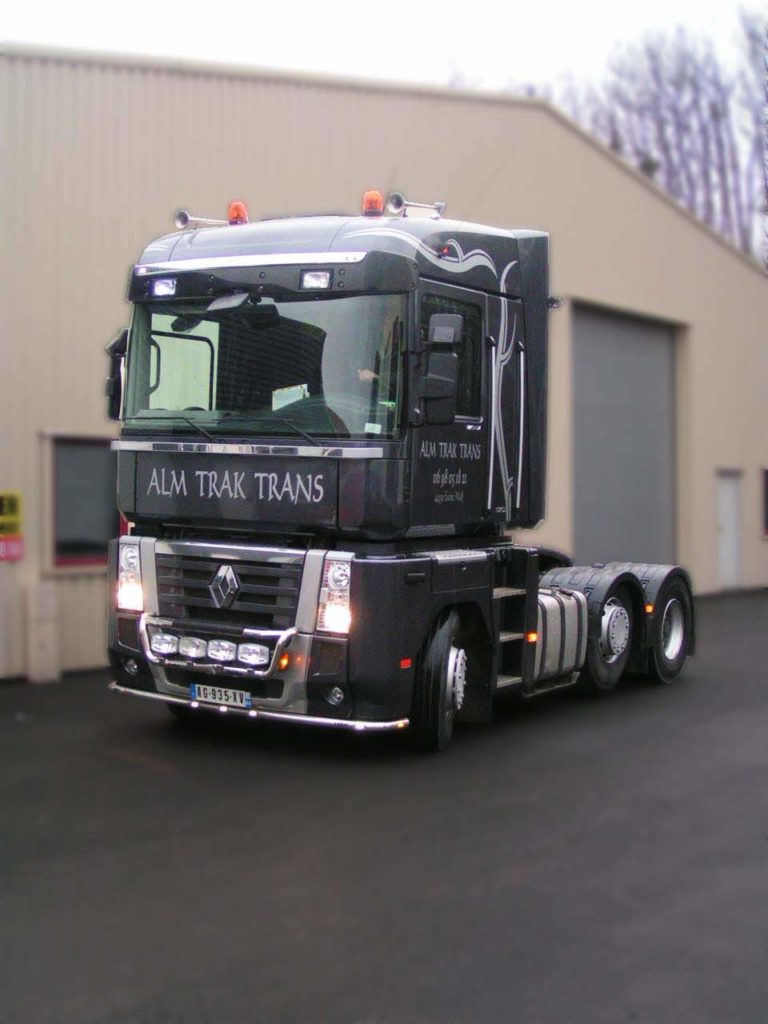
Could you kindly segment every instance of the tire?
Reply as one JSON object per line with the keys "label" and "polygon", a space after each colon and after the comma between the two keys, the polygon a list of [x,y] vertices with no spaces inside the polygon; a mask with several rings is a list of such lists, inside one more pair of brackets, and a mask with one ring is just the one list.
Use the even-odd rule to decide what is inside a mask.
{"label": "tire", "polygon": [[633,637],[633,613],[631,596],[626,586],[620,586],[608,594],[601,611],[601,634],[599,638],[590,638],[587,643],[587,654],[586,663],[579,681],[580,688],[587,693],[603,693],[614,689],[624,672],[630,657]]}
{"label": "tire", "polygon": [[410,731],[412,744],[421,751],[436,753],[445,749],[452,738],[456,710],[460,708],[463,702],[466,677],[466,652],[459,642],[460,620],[457,611],[449,611],[438,620],[428,642],[415,686]]}
{"label": "tire", "polygon": [[692,605],[691,596],[687,586],[681,579],[672,577],[662,588],[656,600],[657,609],[652,627],[649,664],[649,677],[653,682],[664,685],[670,683],[679,676],[685,661],[690,643],[692,627]]}

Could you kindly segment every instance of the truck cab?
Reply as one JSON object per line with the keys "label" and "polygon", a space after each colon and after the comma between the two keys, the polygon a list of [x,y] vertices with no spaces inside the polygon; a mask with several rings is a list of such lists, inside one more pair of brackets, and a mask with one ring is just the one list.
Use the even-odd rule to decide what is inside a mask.
{"label": "truck cab", "polygon": [[[544,516],[548,283],[548,236],[538,231],[511,231],[443,219],[437,207],[423,218],[398,196],[388,217],[381,198],[367,193],[363,216],[286,218],[250,224],[240,203],[227,224],[184,221],[184,229],[151,242],[130,274],[132,322],[111,345],[110,410],[123,423],[117,449],[119,507],[131,531],[111,545],[109,648],[116,689],[162,701],[179,717],[207,710],[368,730],[409,728],[431,750],[446,746],[456,716],[485,719],[500,688],[534,692],[576,682],[597,629],[612,661],[648,666],[652,649],[643,583],[631,568],[601,575],[599,587],[574,575],[557,599],[563,650],[548,660],[540,588],[543,573],[571,568],[565,555],[515,546],[507,530],[535,526]],[[692,602],[683,570],[670,566],[658,586],[677,578],[684,636],[670,661],[682,662],[692,643]],[[594,590],[605,591],[597,612],[588,605]]]}

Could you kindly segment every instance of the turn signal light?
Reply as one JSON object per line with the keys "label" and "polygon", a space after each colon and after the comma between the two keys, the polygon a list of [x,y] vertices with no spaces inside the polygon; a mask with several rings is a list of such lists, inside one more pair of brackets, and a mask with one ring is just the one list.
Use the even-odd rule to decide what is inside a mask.
{"label": "turn signal light", "polygon": [[290,655],[287,653],[283,653],[280,657],[278,663],[278,670],[283,671],[287,669],[290,663]]}
{"label": "turn signal light", "polygon": [[646,613],[650,615],[653,614],[654,610],[654,605],[652,604],[646,604],[645,609]]}
{"label": "turn signal light", "polygon": [[530,632],[526,634],[526,638],[527,642],[532,643],[536,643],[538,640],[538,632]]}

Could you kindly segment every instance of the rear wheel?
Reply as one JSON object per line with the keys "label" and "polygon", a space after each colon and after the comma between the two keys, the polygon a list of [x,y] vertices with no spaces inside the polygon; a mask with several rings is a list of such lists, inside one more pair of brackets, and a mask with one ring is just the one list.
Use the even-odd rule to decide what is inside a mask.
{"label": "rear wheel", "polygon": [[437,623],[429,639],[415,687],[410,731],[412,740],[419,750],[438,753],[446,748],[452,737],[455,715],[463,704],[466,684],[467,662],[466,651],[460,640],[460,619],[457,611],[451,611],[443,616]]}
{"label": "rear wheel", "polygon": [[692,609],[690,592],[684,582],[678,578],[674,578],[663,586],[656,600],[656,613],[652,631],[650,659],[650,676],[653,681],[663,684],[671,682],[680,674],[689,649],[692,626]]}
{"label": "rear wheel", "polygon": [[625,586],[620,586],[607,597],[601,613],[601,629],[599,638],[588,639],[586,664],[580,679],[580,687],[589,692],[605,692],[614,688],[623,674],[630,657],[633,631],[632,604],[630,594]]}

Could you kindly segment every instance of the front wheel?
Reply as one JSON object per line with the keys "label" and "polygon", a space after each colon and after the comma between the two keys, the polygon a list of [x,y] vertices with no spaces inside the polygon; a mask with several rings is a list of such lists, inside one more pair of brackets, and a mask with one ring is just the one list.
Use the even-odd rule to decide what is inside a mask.
{"label": "front wheel", "polygon": [[460,709],[464,701],[467,669],[467,654],[460,641],[460,619],[457,611],[450,611],[438,621],[429,639],[415,686],[411,724],[411,737],[418,749],[429,752],[440,752],[446,748],[452,736],[456,711]]}

